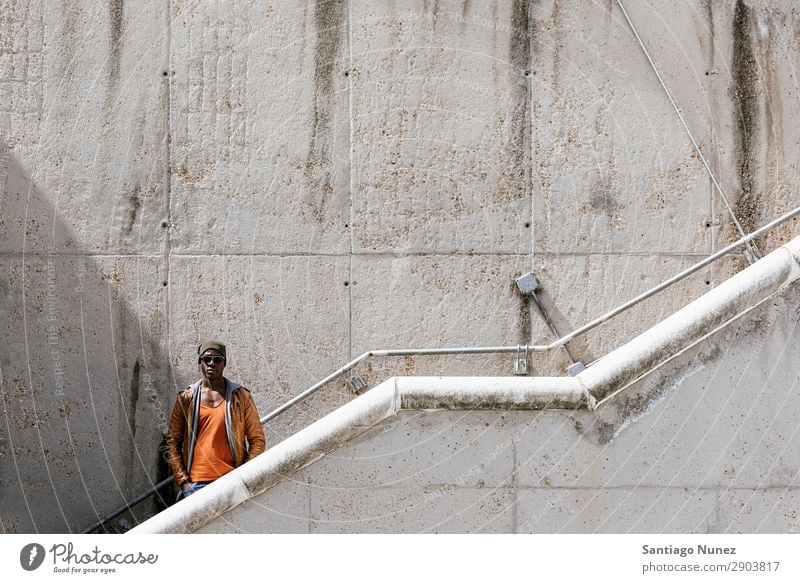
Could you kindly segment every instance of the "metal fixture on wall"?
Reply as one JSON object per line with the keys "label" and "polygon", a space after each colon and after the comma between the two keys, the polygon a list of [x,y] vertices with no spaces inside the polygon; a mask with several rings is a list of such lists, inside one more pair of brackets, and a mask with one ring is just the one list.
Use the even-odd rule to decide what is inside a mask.
{"label": "metal fixture on wall", "polygon": [[519,346],[516,355],[514,363],[514,375],[527,375],[529,371],[528,360],[528,346],[527,345],[523,346]]}
{"label": "metal fixture on wall", "polygon": [[[517,287],[524,298],[531,300],[538,310],[542,318],[552,333],[559,339],[563,336],[558,330],[541,301],[536,292],[540,289],[541,285],[538,279],[531,271],[515,279]],[[586,368],[583,363],[575,359],[566,342],[562,346],[571,364],[568,368],[567,371],[570,376],[574,376]],[[527,374],[527,358],[525,372],[517,372],[517,362],[515,362],[515,374]],[[527,346],[524,354],[527,356]],[[519,353],[517,359],[519,362]]]}
{"label": "metal fixture on wall", "polygon": [[353,370],[349,370],[346,376],[346,382],[350,389],[357,395],[361,394],[367,387],[367,382],[361,374]]}

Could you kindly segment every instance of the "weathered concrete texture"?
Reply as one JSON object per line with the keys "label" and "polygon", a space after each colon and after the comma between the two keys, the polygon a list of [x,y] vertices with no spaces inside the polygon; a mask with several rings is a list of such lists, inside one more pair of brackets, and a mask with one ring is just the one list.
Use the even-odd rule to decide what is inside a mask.
{"label": "weathered concrete texture", "polygon": [[[0,0],[0,269],[0,329],[9,351],[0,354],[6,422],[0,426],[0,513],[3,531],[63,531],[82,528],[166,471],[157,448],[177,389],[195,378],[194,348],[200,336],[220,336],[231,345],[230,373],[252,388],[263,413],[295,395],[364,350],[378,348],[547,342],[554,337],[514,290],[513,277],[533,269],[543,282],[542,294],[563,333],[671,275],[734,236],[729,219],[615,3],[566,0],[475,2],[464,0],[269,2]],[[768,3],[694,0],[680,5],[628,2],[630,12],[691,127],[749,227],[796,204],[798,95],[794,67],[800,21],[790,0]],[[548,413],[538,444],[554,436],[590,460],[624,424],[675,392],[671,386],[701,379],[732,416],[716,419],[713,400],[682,412],[698,427],[712,415],[712,439],[749,439],[714,459],[699,457],[683,471],[680,443],[642,484],[658,489],[665,476],[693,476],[704,463],[711,470],[702,488],[720,488],[732,466],[736,488],[760,487],[752,478],[761,470],[771,486],[783,484],[794,463],[768,468],[780,441],[764,441],[752,460],[743,452],[763,436],[758,425],[735,433],[749,394],[724,395],[734,378],[706,373],[702,363],[725,354],[709,342],[692,352],[697,363],[652,377],[618,405],[599,414],[596,422]],[[575,343],[575,357],[591,362],[744,266],[739,253]],[[511,374],[513,355],[372,360],[357,369],[372,385],[394,374]],[[378,499],[356,494],[344,505],[317,495],[318,484],[302,486],[286,500],[309,495],[307,513],[282,517],[286,530],[356,530],[347,508],[370,511]],[[271,444],[352,398],[341,379],[266,428]],[[445,499],[482,508],[466,530],[505,530],[509,514],[465,481]],[[777,384],[754,376],[775,363],[758,347],[760,357],[741,373],[777,400]],[[562,374],[569,360],[562,352],[530,358],[534,374]],[[428,520],[408,519],[403,530],[456,530],[437,508]],[[635,490],[645,462],[634,457],[613,480]],[[532,490],[552,470],[536,464],[518,474]],[[580,487],[617,488],[607,471],[591,462],[599,480]],[[787,436],[794,417],[788,404],[772,422]],[[788,225],[761,245],[768,250],[787,240],[795,225]],[[652,431],[667,443],[675,427],[662,420]],[[769,316],[766,330],[789,326],[790,316]],[[783,337],[767,335],[764,346],[777,346]],[[22,490],[38,501],[29,511]],[[732,529],[752,526],[731,517]],[[58,311],[54,334],[47,318]],[[416,485],[403,483],[405,499]],[[375,518],[363,530],[382,528]]]}
{"label": "weathered concrete texture", "polygon": [[[230,358],[226,370],[226,375],[239,381],[251,390],[262,415],[282,404],[350,359],[347,337],[350,319],[348,290],[343,284],[347,281],[348,259],[332,257],[246,257],[215,256],[211,257],[179,257],[172,260],[173,278],[170,285],[170,311],[172,315],[171,343],[174,356],[172,360],[178,387],[185,387],[197,378],[197,338],[221,338],[226,340]],[[272,444],[314,421],[351,398],[352,392],[341,383],[330,385],[288,415],[267,425],[267,437]]]}
{"label": "weathered concrete texture", "polygon": [[549,488],[536,489],[520,488],[517,501],[517,511],[522,521],[514,532],[527,533],[659,533],[671,532],[692,533],[715,532],[714,526],[716,491],[682,488],[638,488],[598,489],[571,489]]}
{"label": "weathered concrete texture", "polygon": [[[513,278],[528,270],[526,256],[422,256],[406,257],[360,256],[353,258],[351,290],[352,302],[352,343],[354,356],[369,350],[414,347],[525,344],[528,340],[528,317],[525,302],[516,290]],[[472,355],[461,357],[409,357],[371,360],[359,367],[373,383],[395,375],[455,374],[506,375],[513,371],[511,358],[506,355]]]}
{"label": "weathered concrete texture", "polygon": [[[627,252],[645,249],[662,252],[708,252],[711,240],[705,226],[710,210],[708,180],[677,118],[615,4],[554,0],[536,4],[533,9],[532,96],[534,211],[534,249],[539,252]],[[690,29],[696,17],[691,9],[676,10],[664,4],[657,19],[650,13],[657,8],[641,5],[631,15],[635,23],[647,28],[648,43],[661,47],[664,40],[673,45],[672,31]],[[700,51],[699,40],[692,34],[680,35],[685,52],[669,51],[668,69],[681,68],[676,98],[688,110],[702,104],[702,96],[695,95],[693,79],[683,76],[685,64]],[[695,118],[707,124],[701,111]],[[697,129],[705,133],[706,124]]]}
{"label": "weathered concrete texture", "polygon": [[286,1],[255,8],[251,4],[231,2],[212,4],[183,1],[173,2],[171,20],[171,59],[174,72],[171,90],[171,214],[174,228],[173,251],[211,253],[273,252],[344,253],[349,247],[349,164],[348,89],[344,60],[348,50],[345,3],[335,0],[308,4]]}
{"label": "weathered concrete texture", "polygon": [[294,481],[290,478],[280,490],[275,492],[275,496],[266,501],[257,501],[250,500],[236,507],[230,512],[220,516],[213,529],[207,532],[232,533],[245,533],[260,532],[265,516],[272,532],[304,534],[311,532],[311,522],[308,518],[310,511],[310,487],[306,484]]}
{"label": "weathered concrete texture", "polygon": [[[466,346],[470,345],[547,344],[557,339],[534,304],[521,296],[514,283],[515,277],[532,269],[542,285],[537,295],[560,336],[564,335],[669,278],[697,261],[695,256],[555,255],[523,256],[391,257],[355,257],[352,266],[353,348],[354,355],[367,350],[411,346]],[[723,281],[708,267],[568,344],[574,358],[588,364],[649,328]],[[513,355],[471,356],[457,357],[409,357],[371,360],[360,367],[372,384],[395,374],[459,374],[504,375],[513,372]],[[549,353],[530,353],[529,362],[536,376],[562,375],[570,363],[563,349]],[[395,299],[403,292],[408,299],[400,306]],[[370,322],[383,321],[380,327],[369,327]],[[742,262],[730,260],[739,271]],[[735,273],[732,269],[722,275]]]}
{"label": "weathered concrete texture", "polygon": [[[2,494],[24,502],[3,515],[9,532],[68,530],[82,524],[99,509],[118,504],[160,479],[158,451],[169,407],[161,380],[168,372],[157,340],[164,336],[158,261],[138,258],[96,259],[56,256],[46,258],[0,259],[6,289],[0,311],[0,329],[4,338],[20,340],[7,342],[0,358],[4,423],[0,467]],[[53,492],[47,498],[36,498],[36,484],[49,484]],[[137,315],[130,314],[128,305],[137,305]]]}
{"label": "weathered concrete texture", "polygon": [[434,486],[422,491],[417,487],[408,488],[348,490],[344,491],[319,490],[311,498],[312,533],[375,533],[386,532],[388,523],[393,525],[392,531],[402,533],[457,533],[461,532],[484,533],[510,532],[513,526],[513,492],[507,489],[438,488]]}
{"label": "weathered concrete texture", "polygon": [[[695,263],[698,258],[691,256],[678,256],[606,254],[540,255],[534,257],[533,270],[542,285],[539,297],[560,335],[564,335],[634,298]],[[711,269],[703,270],[632,308],[573,341],[569,345],[574,358],[588,364],[608,353],[711,289],[717,281],[712,278]],[[538,310],[534,309],[532,318],[533,340],[538,344],[548,344],[557,338],[548,328]],[[559,351],[561,369],[546,360],[536,370],[536,374],[562,374],[564,370],[563,352]]]}
{"label": "weathered concrete texture", "polygon": [[[308,475],[306,479],[312,488],[339,491],[380,488],[411,488],[419,484],[434,484],[444,475],[451,476],[447,483],[452,486],[500,488],[511,485],[514,465],[513,438],[506,420],[492,417],[489,423],[483,416],[468,412],[456,412],[431,415],[416,410],[384,422],[379,429],[357,437],[347,447],[347,451],[336,450],[317,463],[320,470]],[[402,445],[397,439],[411,424],[419,429],[419,436]]]}
{"label": "weathered concrete texture", "polygon": [[[796,528],[800,433],[792,403],[798,387],[792,365],[800,355],[794,285],[620,394],[596,412],[405,411],[367,431],[330,454],[205,527],[202,532],[232,531],[269,532],[308,530],[312,532],[477,532],[789,532]],[[246,527],[237,521],[246,515]]]}
{"label": "weathered concrete texture", "polygon": [[[3,7],[3,38],[16,40],[0,49],[0,87],[12,93],[3,103],[0,130],[3,223],[0,233],[5,292],[3,296],[3,394],[8,423],[0,475],[22,481],[2,489],[16,500],[36,500],[28,507],[20,503],[6,514],[5,528],[11,531],[68,530],[86,521],[98,508],[108,507],[149,484],[157,471],[157,450],[161,437],[151,419],[161,393],[157,383],[165,372],[157,344],[164,324],[158,313],[158,262],[149,259],[118,261],[81,256],[88,252],[158,252],[165,209],[163,182],[165,120],[161,103],[164,86],[161,75],[164,40],[164,15],[158,2],[142,2],[124,9],[121,2],[104,5],[70,2],[46,7],[40,2],[15,2]],[[51,496],[36,498],[41,483],[51,484]],[[134,302],[139,308],[135,315],[127,308]]]}
{"label": "weathered concrete texture", "polygon": [[[166,83],[162,68],[166,53],[166,16],[163,3],[152,1],[131,3],[45,2],[16,1],[0,5],[0,267],[3,271],[0,319],[4,347],[0,360],[4,421],[0,434],[0,497],[3,501],[3,532],[66,531],[79,529],[101,514],[165,476],[159,455],[167,403],[169,371],[161,350],[167,338],[162,298],[163,265],[155,255],[162,250],[165,233]],[[155,507],[149,502],[136,511],[139,517],[151,514]]]}
{"label": "weathered concrete texture", "polygon": [[[796,79],[798,39],[797,34],[800,24],[796,3],[786,0],[766,4],[738,0],[734,2],[713,2],[713,9],[706,14],[708,26],[713,32],[713,51],[709,52],[708,76],[709,94],[720,175],[724,177],[737,214],[745,229],[749,230],[781,212],[797,206],[800,196],[797,191],[798,171],[796,161],[800,155],[799,132],[795,121],[800,110],[798,87]],[[766,240],[758,240],[762,247],[789,236],[793,228],[788,225],[778,229]],[[728,224],[724,237],[729,239],[738,237]],[[717,216],[722,215],[721,207],[717,204]]]}
{"label": "weathered concrete texture", "polygon": [[[379,533],[387,531],[387,524],[392,524],[391,533],[457,533],[462,532],[495,533],[512,531],[514,518],[513,492],[509,489],[458,488],[448,486],[438,487],[434,486],[422,492],[417,487],[384,489],[378,488],[361,488],[328,490],[310,487],[309,500],[297,499],[296,504],[304,510],[310,501],[310,513],[303,516],[287,513],[251,500],[236,508],[231,514],[227,514],[197,532],[202,533],[229,532],[299,532],[322,533]],[[262,519],[265,515],[272,516],[267,525]]]}
{"label": "weathered concrete texture", "polygon": [[0,252],[53,252],[79,254],[83,252],[152,253],[160,249],[166,210],[164,187],[166,116],[162,106],[166,87],[162,73],[165,39],[163,3],[152,1],[132,3],[112,2],[101,4],[83,1],[50,3],[16,2],[9,9],[3,32],[17,38],[19,42],[0,50],[0,87],[12,93],[9,100],[0,99],[8,114],[0,118],[0,146],[11,150],[8,182],[3,187],[4,226],[0,231]]}
{"label": "weathered concrete texture", "polygon": [[[519,482],[528,486],[588,487],[598,483],[608,487],[723,487],[768,488],[791,485],[800,462],[796,452],[800,435],[795,429],[797,416],[790,407],[797,386],[791,370],[799,349],[794,338],[798,317],[788,291],[684,354],[608,402],[594,414],[577,413],[550,420],[531,420],[519,434]],[[619,456],[609,457],[607,446],[613,444]],[[569,438],[573,432],[586,440]]]}
{"label": "weathered concrete texture", "polygon": [[527,1],[496,3],[451,1],[430,3],[418,1],[401,4],[356,0],[351,6],[352,82],[354,250],[364,252],[527,252],[530,248],[531,224],[528,99],[530,30]]}
{"label": "weathered concrete texture", "polygon": [[800,502],[796,488],[778,488],[755,491],[747,489],[729,489],[719,494],[720,517],[719,530],[723,532],[746,533],[797,533],[799,527],[798,518]]}

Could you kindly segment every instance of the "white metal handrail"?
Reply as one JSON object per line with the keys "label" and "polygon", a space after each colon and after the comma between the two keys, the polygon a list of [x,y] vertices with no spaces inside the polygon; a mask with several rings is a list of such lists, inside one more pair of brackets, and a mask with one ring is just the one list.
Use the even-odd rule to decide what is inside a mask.
{"label": "white metal handrail", "polygon": [[311,387],[261,418],[262,423],[266,423],[300,402],[318,390],[324,385],[341,376],[369,357],[380,357],[426,355],[510,353],[525,350],[537,352],[547,352],[561,347],[577,337],[582,335],[610,319],[667,288],[763,234],[800,214],[800,206],[751,233],[659,284],[549,344],[543,345],[524,345],[477,347],[376,350],[365,352]]}

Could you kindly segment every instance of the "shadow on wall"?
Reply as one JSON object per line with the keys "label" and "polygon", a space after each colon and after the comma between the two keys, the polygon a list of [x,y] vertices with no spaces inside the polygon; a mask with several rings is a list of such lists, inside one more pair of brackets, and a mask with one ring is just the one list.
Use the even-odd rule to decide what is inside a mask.
{"label": "shadow on wall", "polygon": [[[4,272],[0,278],[0,328],[4,339],[0,359],[0,387],[4,412],[0,426],[0,529],[5,533],[78,531],[167,476],[169,471],[160,453],[175,392],[166,351],[165,287],[160,256],[98,254],[78,248],[73,230],[77,223],[67,224],[60,216],[58,201],[42,190],[4,141],[0,141],[0,258]],[[125,530],[164,507],[163,501],[155,497],[123,516],[107,530]],[[88,207],[78,221],[92,216],[92,225],[106,224]],[[173,492],[160,492],[164,500],[174,500]]]}

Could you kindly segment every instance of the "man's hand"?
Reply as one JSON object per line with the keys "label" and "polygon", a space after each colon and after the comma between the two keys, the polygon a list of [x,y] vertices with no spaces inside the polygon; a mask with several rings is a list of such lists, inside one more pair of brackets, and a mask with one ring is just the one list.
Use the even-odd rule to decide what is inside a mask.
{"label": "man's hand", "polygon": [[187,481],[188,482],[184,482],[181,487],[183,492],[184,492],[190,488],[192,484],[191,482]]}

